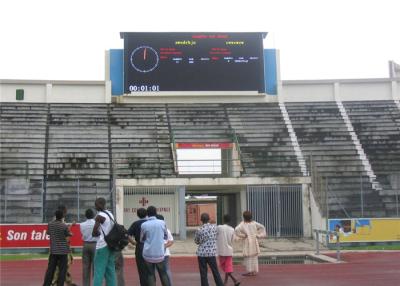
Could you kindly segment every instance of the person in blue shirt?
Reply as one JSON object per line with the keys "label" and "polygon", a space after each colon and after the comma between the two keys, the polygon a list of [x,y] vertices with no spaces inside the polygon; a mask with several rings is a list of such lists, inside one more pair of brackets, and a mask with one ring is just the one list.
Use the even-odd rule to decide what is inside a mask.
{"label": "person in blue shirt", "polygon": [[147,286],[156,286],[155,269],[157,269],[160,275],[160,279],[163,286],[171,286],[170,281],[167,272],[164,258],[165,254],[165,249],[164,242],[168,237],[167,228],[165,222],[156,218],[157,212],[156,208],[153,206],[149,206],[147,209],[148,220],[141,225],[141,232],[140,241],[143,242],[143,252],[142,254],[145,262],[147,279]]}

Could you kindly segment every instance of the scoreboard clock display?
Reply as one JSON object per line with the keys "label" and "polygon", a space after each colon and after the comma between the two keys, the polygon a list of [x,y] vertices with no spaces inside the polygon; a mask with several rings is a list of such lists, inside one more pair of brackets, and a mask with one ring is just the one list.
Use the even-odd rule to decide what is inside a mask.
{"label": "scoreboard clock display", "polygon": [[260,93],[264,93],[264,74],[263,41],[266,33],[120,33],[124,41],[124,93],[171,91],[256,91]]}

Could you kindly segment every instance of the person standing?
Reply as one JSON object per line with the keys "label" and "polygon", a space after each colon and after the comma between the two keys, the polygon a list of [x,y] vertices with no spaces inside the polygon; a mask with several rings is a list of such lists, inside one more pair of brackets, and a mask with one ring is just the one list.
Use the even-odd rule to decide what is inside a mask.
{"label": "person standing", "polygon": [[115,251],[115,268],[117,280],[117,286],[125,286],[124,271],[124,258],[121,250],[117,251]]}
{"label": "person standing", "polygon": [[[68,254],[67,273],[66,271],[65,284],[68,286],[76,286],[76,284],[72,282],[71,266],[73,263],[73,257],[71,249],[70,248],[70,252]],[[65,205],[61,204],[62,205],[59,205],[57,209],[63,212],[63,217],[62,222],[63,220],[64,224],[67,216],[67,209]],[[52,285],[53,286],[57,285],[58,281],[59,273],[59,269],[57,266],[54,274],[53,279],[51,286]],[[67,225],[69,229],[71,231],[71,227],[75,225],[76,223],[74,220],[71,224]],[[70,245],[70,237],[68,237],[67,240],[68,245]]]}
{"label": "person standing", "polygon": [[59,269],[59,274],[57,284],[59,286],[63,286],[65,281],[67,270],[68,258],[68,254],[70,251],[69,245],[66,238],[72,235],[68,227],[63,221],[64,215],[63,211],[58,209],[55,213],[55,219],[48,224],[48,228],[47,232],[50,236],[50,252],[47,271],[46,272],[43,285],[46,286],[50,286],[52,282],[56,267],[57,265]]}
{"label": "person standing", "polygon": [[82,256],[82,285],[87,286],[91,285],[91,279],[93,276],[94,270],[93,272],[94,259],[96,247],[97,238],[93,237],[92,234],[93,228],[95,224],[94,216],[94,211],[91,209],[87,209],[85,212],[86,221],[80,224],[80,229],[82,236],[83,243]]}
{"label": "person standing", "polygon": [[110,211],[106,210],[106,200],[101,197],[95,200],[95,207],[98,212],[95,220],[95,224],[92,233],[92,237],[98,237],[96,245],[96,249],[94,261],[94,286],[101,286],[105,277],[107,286],[116,286],[115,260],[115,256],[113,251],[108,247],[106,242],[104,238],[111,230],[113,226],[114,217]]}
{"label": "person standing", "polygon": [[161,282],[163,286],[170,286],[170,281],[166,270],[165,259],[164,261],[165,251],[164,240],[168,239],[167,229],[165,222],[156,218],[157,212],[155,206],[149,206],[147,209],[148,220],[141,225],[141,232],[140,241],[144,243],[143,248],[143,257],[145,261],[146,270],[147,278],[147,286],[156,286],[155,269],[157,268],[160,278]]}
{"label": "person standing", "polygon": [[257,241],[261,238],[265,238],[266,234],[265,227],[261,224],[252,220],[252,213],[249,211],[245,211],[243,214],[243,221],[235,228],[235,232],[236,236],[240,238],[243,242],[243,251],[244,263],[247,272],[241,275],[248,276],[256,276],[259,270],[258,265],[258,255],[260,254],[259,241]]}
{"label": "person standing", "polygon": [[[166,269],[166,271],[168,275],[171,286],[172,284],[172,274],[170,268],[169,259],[171,254],[169,248],[173,245],[174,241],[173,237],[169,229],[167,227],[167,230],[168,236],[166,240],[164,240],[165,252],[164,258]],[[157,219],[159,219],[163,221],[165,220],[163,215],[156,215]],[[161,279],[161,276],[159,272],[160,277]]]}
{"label": "person standing", "polygon": [[207,264],[208,264],[212,272],[215,283],[218,286],[223,286],[223,283],[220,274],[219,274],[216,260],[217,236],[217,225],[209,223],[210,218],[208,213],[202,213],[201,218],[202,226],[196,231],[195,235],[194,240],[198,247],[196,254],[197,254],[201,280],[201,286],[209,286],[207,275]]}
{"label": "person standing", "polygon": [[231,221],[230,217],[227,213],[223,218],[224,224],[217,227],[217,251],[219,258],[220,265],[222,269],[225,273],[225,277],[224,284],[225,286],[227,283],[229,278],[231,278],[235,286],[239,286],[241,284],[237,280],[233,275],[233,248],[234,232],[234,228],[229,225],[230,221]]}
{"label": "person standing", "polygon": [[129,238],[134,237],[136,246],[135,249],[135,257],[140,283],[141,286],[147,286],[147,280],[146,282],[147,277],[146,273],[145,262],[143,258],[143,245],[144,245],[140,240],[141,226],[147,219],[147,213],[146,209],[142,208],[138,208],[137,211],[138,220],[132,223],[128,230],[128,235],[131,237]]}

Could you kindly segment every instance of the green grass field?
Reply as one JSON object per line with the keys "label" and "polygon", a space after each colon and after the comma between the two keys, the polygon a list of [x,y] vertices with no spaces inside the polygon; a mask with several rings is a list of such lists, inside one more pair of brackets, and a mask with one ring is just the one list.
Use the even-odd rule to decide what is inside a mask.
{"label": "green grass field", "polygon": [[341,249],[346,250],[400,250],[400,244],[394,244],[392,245],[378,245],[360,246],[349,246],[341,247]]}
{"label": "green grass field", "polygon": [[[48,258],[48,254],[1,254],[0,257],[0,261],[16,261],[25,260],[42,259],[46,259]],[[81,254],[79,253],[74,253],[73,256],[76,257],[81,257]]]}

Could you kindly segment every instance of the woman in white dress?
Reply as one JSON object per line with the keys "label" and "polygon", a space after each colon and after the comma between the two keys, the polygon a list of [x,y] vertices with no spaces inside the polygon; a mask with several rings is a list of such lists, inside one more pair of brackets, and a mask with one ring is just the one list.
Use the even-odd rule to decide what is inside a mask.
{"label": "woman in white dress", "polygon": [[245,211],[243,214],[243,221],[235,228],[235,232],[236,236],[242,240],[243,244],[243,251],[244,263],[247,272],[242,275],[246,276],[255,276],[258,272],[258,256],[260,253],[260,249],[258,239],[266,237],[265,227],[261,224],[252,220],[252,213],[249,211]]}

